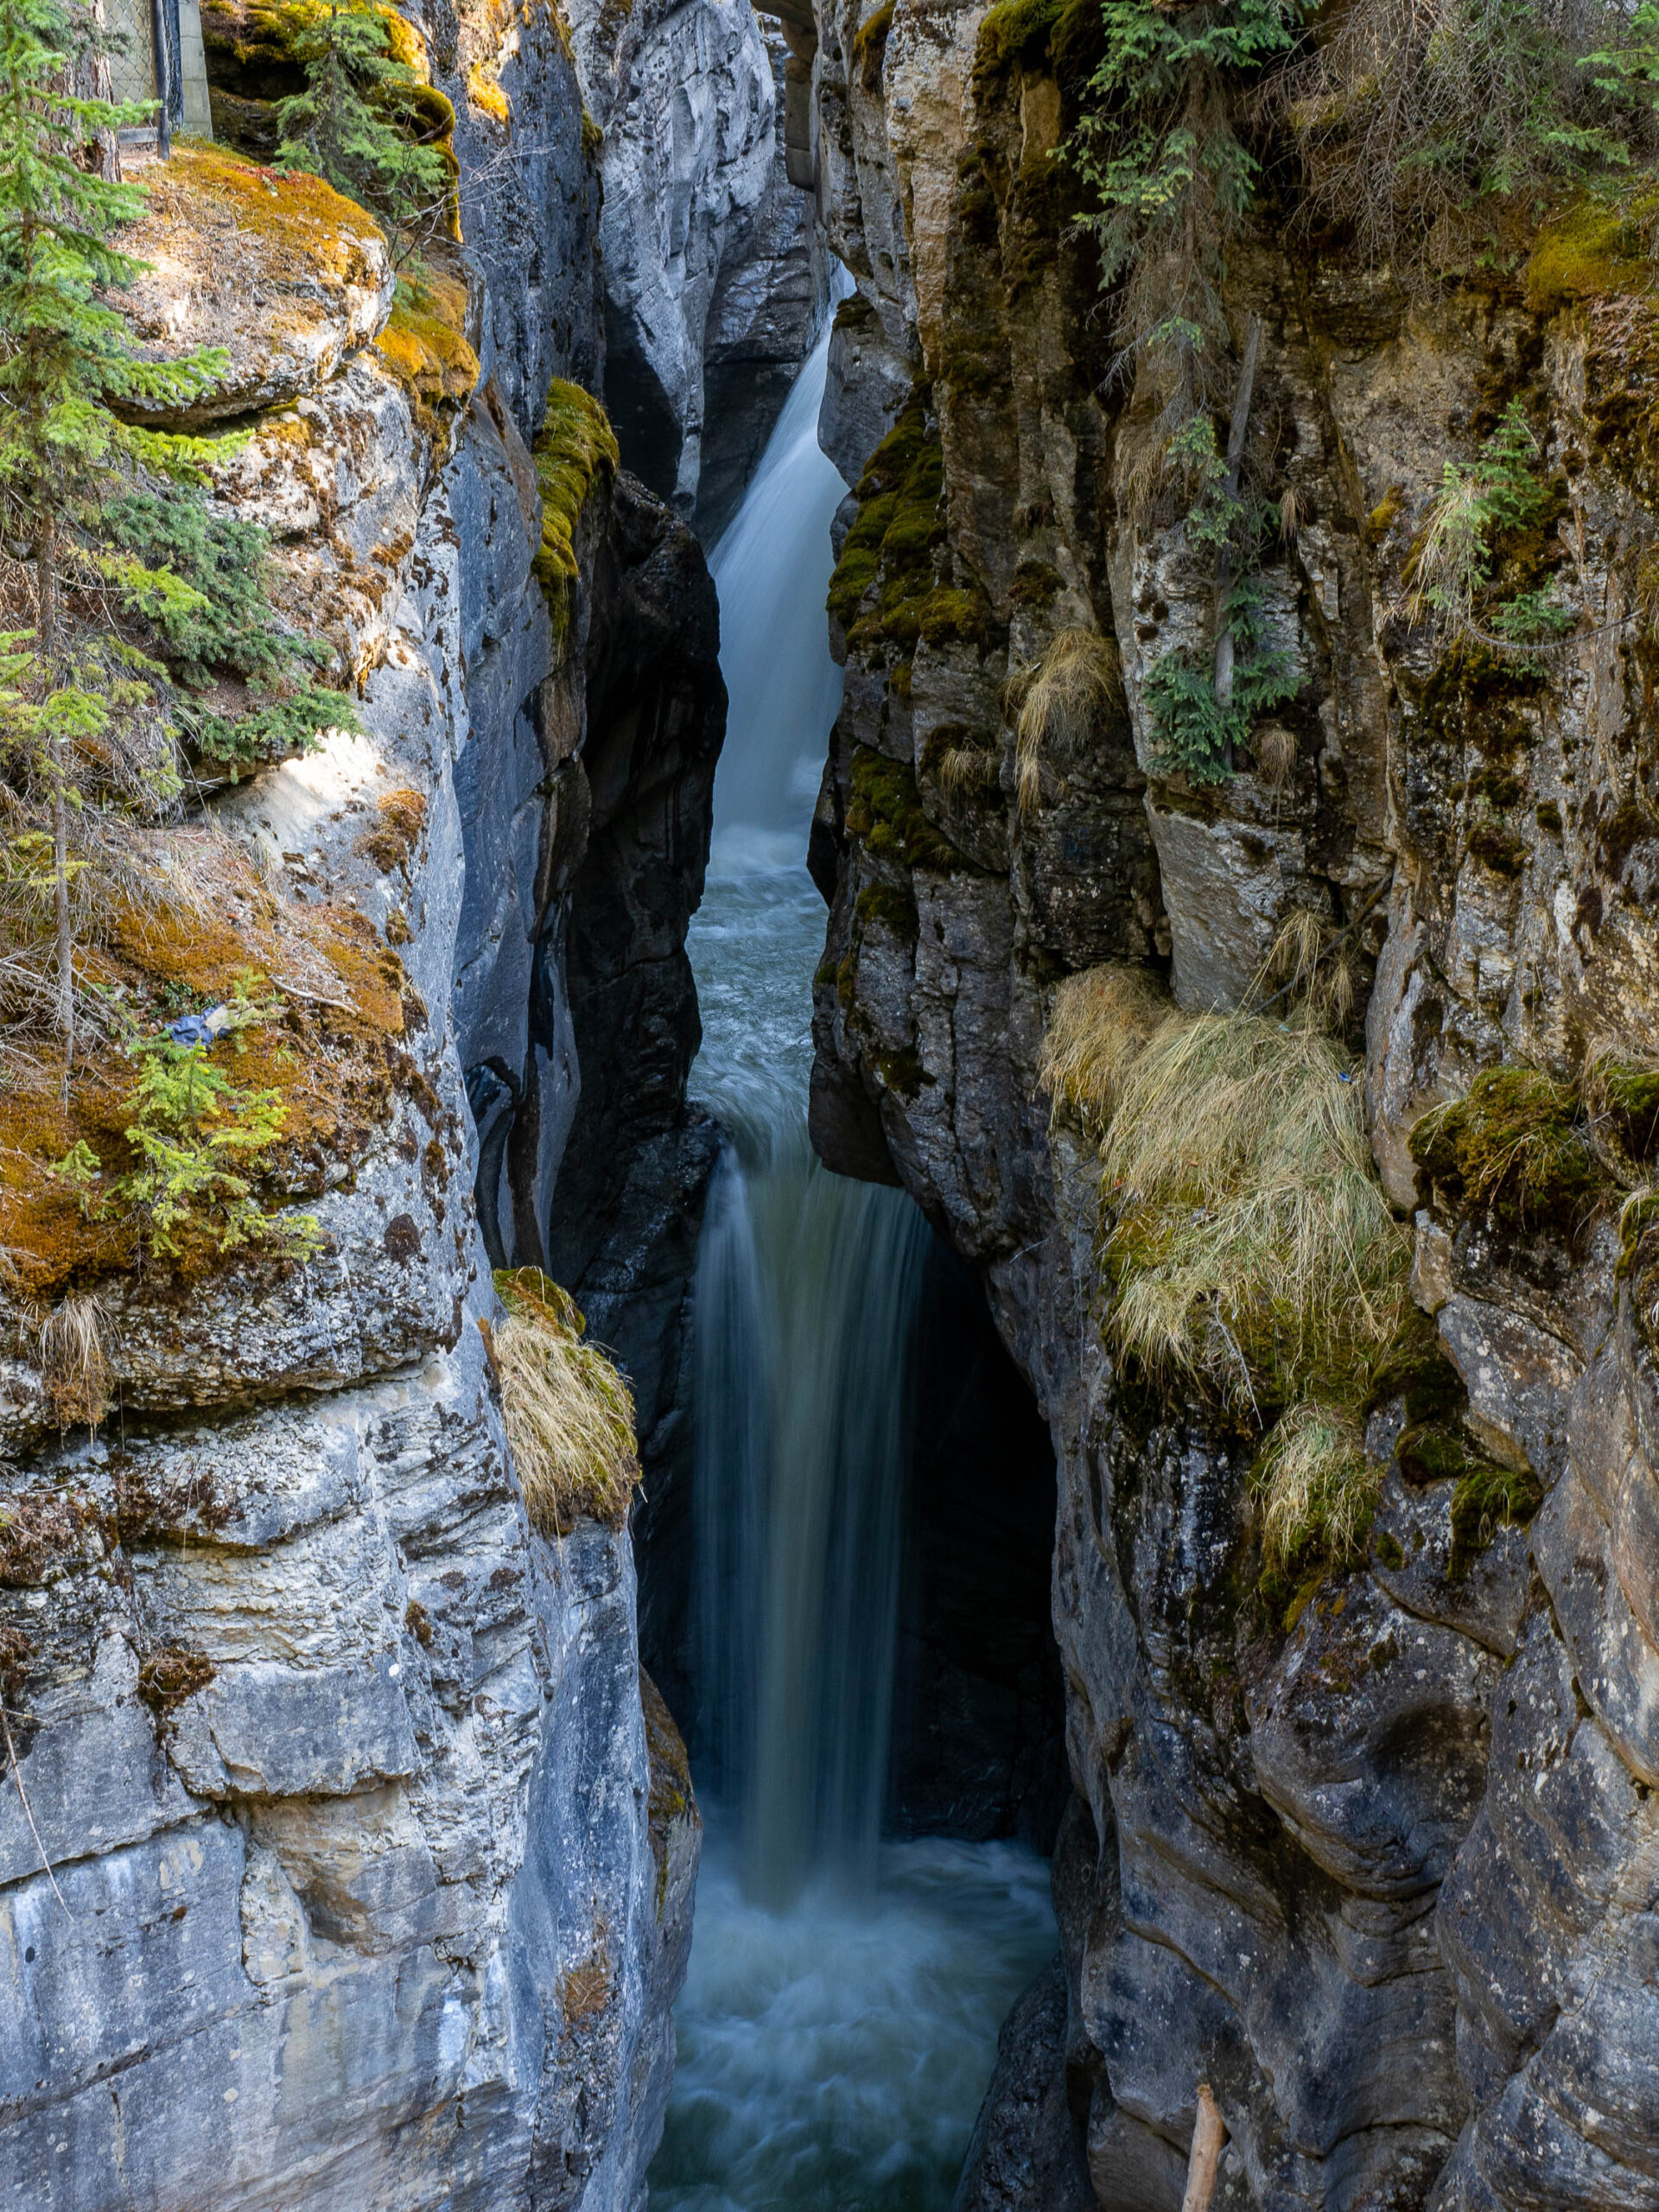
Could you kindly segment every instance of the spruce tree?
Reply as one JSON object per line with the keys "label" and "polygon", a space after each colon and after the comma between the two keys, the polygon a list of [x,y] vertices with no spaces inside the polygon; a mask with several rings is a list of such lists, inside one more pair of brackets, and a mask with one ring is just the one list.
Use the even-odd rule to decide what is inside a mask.
{"label": "spruce tree", "polygon": [[72,89],[85,40],[60,0],[0,0],[0,524],[33,575],[33,624],[7,635],[0,674],[0,730],[13,772],[49,809],[58,1029],[63,1043],[66,1092],[75,1028],[69,817],[83,805],[82,764],[96,756],[123,704],[130,704],[132,657],[111,650],[78,618],[77,596],[100,586],[128,601],[181,608],[192,589],[166,567],[148,569],[111,541],[102,518],[103,505],[140,469],[163,476],[189,474],[205,455],[200,441],[138,428],[121,411],[181,405],[221,377],[229,356],[210,348],[165,364],[142,359],[105,291],[130,283],[143,265],[111,242],[119,227],[142,213],[143,191],[83,168],[74,150],[149,118],[151,104],[121,104],[77,96]]}
{"label": "spruce tree", "polygon": [[284,165],[318,174],[341,193],[378,213],[394,231],[405,232],[425,210],[443,200],[449,180],[442,154],[413,137],[414,121],[400,98],[420,86],[414,71],[393,57],[390,27],[380,9],[330,0],[294,43],[295,54],[306,67],[306,89],[278,103],[279,158]]}

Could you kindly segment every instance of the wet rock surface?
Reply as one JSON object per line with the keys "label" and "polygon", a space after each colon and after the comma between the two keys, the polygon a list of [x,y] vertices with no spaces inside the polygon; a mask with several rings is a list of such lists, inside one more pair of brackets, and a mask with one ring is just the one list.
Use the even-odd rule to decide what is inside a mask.
{"label": "wet rock surface", "polygon": [[[814,70],[822,204],[861,298],[845,318],[832,439],[893,434],[848,515],[831,622],[848,683],[814,830],[814,870],[831,906],[815,1012],[814,1140],[833,1166],[901,1180],[986,1280],[999,1328],[1047,1414],[1059,1474],[1053,1590],[1074,1801],[1055,1865],[1069,1995],[1058,2068],[1102,2205],[1179,2206],[1200,2082],[1211,2085],[1228,2128],[1217,2202],[1399,2207],[1649,2202],[1659,2148],[1650,1967],[1655,1381],[1644,1231],[1616,1236],[1617,1179],[1582,1205],[1503,1217],[1419,1170],[1408,1140],[1420,1114],[1493,1066],[1530,1065],[1570,1084],[1591,1043],[1640,1061],[1650,1054],[1643,682],[1630,626],[1642,494],[1628,450],[1602,428],[1622,373],[1606,335],[1617,310],[1504,284],[1410,299],[1329,252],[1294,257],[1264,233],[1229,257],[1226,308],[1236,334],[1261,317],[1258,415],[1301,519],[1263,558],[1268,620],[1301,679],[1267,744],[1227,784],[1194,790],[1161,762],[1143,687],[1160,656],[1205,634],[1212,566],[1132,495],[1151,402],[1107,372],[1094,272],[1068,223],[1071,188],[1047,160],[1074,96],[1033,48],[974,71],[982,10],[898,2],[875,41],[860,9],[821,5]],[[1098,1162],[1037,1092],[1037,1058],[1052,983],[1104,960],[1151,966],[1187,1008],[1235,1006],[1287,913],[1310,907],[1356,947],[1370,1131],[1384,1190],[1417,1230],[1414,1294],[1447,1362],[1465,1448],[1529,1503],[1481,1516],[1462,1476],[1425,1458],[1402,1398],[1376,1408],[1369,1437],[1381,1485],[1366,1563],[1270,1614],[1259,1604],[1253,1436],[1117,1371],[1103,1346]],[[1561,520],[1544,554],[1579,626],[1548,664],[1449,665],[1430,628],[1406,619],[1402,571],[1450,458],[1467,458],[1519,394]],[[1055,732],[1021,794],[1014,734],[1023,685],[1057,632],[1078,624],[1115,644],[1123,679],[1081,739]],[[1001,2202],[1021,2202],[1035,2082],[1006,2056],[966,2188],[988,2190],[997,2140],[1015,2145]],[[932,499],[911,528],[877,502]]]}

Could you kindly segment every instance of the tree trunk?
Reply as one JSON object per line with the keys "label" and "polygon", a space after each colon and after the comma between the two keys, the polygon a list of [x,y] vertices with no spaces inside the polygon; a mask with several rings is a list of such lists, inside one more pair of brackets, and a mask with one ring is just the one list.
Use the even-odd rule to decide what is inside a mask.
{"label": "tree trunk", "polygon": [[[73,945],[68,887],[68,826],[67,770],[61,734],[53,734],[48,747],[52,792],[56,940],[58,964],[57,1025],[64,1049],[63,1093],[67,1102],[73,1058],[74,1020]],[[48,504],[37,541],[35,560],[39,609],[38,632],[44,692],[48,698],[56,685],[60,650],[55,503]]]}
{"label": "tree trunk", "polygon": [[[1229,500],[1236,499],[1261,339],[1261,318],[1251,316],[1230,426],[1224,493]],[[1224,545],[1218,556],[1217,584],[1217,632],[1214,668],[1214,695],[1218,707],[1225,710],[1232,700],[1236,642],[1224,609],[1232,575],[1231,554]],[[1234,766],[1229,744],[1225,765],[1230,769]]]}
{"label": "tree trunk", "polygon": [[[101,49],[105,24],[104,0],[88,0],[87,13],[92,27],[92,37],[79,47],[72,74],[72,90],[75,97],[112,103],[113,94],[109,54]],[[81,166],[88,167],[106,181],[121,182],[122,175],[118,133],[111,127],[95,131],[81,153]]]}

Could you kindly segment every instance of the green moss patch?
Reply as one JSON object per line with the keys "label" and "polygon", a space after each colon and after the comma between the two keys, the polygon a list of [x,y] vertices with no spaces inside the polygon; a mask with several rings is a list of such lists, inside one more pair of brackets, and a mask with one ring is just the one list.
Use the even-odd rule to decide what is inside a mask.
{"label": "green moss patch", "polygon": [[901,939],[914,944],[918,934],[918,916],[915,899],[908,886],[895,887],[884,884],[872,884],[861,890],[854,905],[859,923],[867,928],[879,923]]}
{"label": "green moss patch", "polygon": [[933,646],[958,641],[980,645],[988,640],[995,625],[989,601],[978,589],[939,586],[931,590],[921,604],[917,619],[920,637]]}
{"label": "green moss patch", "polygon": [[1471,1469],[1458,1484],[1450,1506],[1451,1543],[1446,1578],[1453,1582],[1463,1580],[1503,1525],[1527,1525],[1542,1502],[1542,1489],[1531,1472],[1483,1465]]}
{"label": "green moss patch", "polygon": [[1409,1141],[1412,1156],[1460,1212],[1487,1209],[1516,1228],[1550,1224],[1571,1231],[1607,1195],[1607,1179],[1580,1127],[1578,1090],[1530,1068],[1488,1070],[1477,1077],[1466,1097],[1434,1109],[1415,1124]]}
{"label": "green moss patch", "polygon": [[853,55],[861,85],[867,92],[876,92],[880,86],[887,45],[891,31],[894,12],[893,0],[885,0],[861,24],[853,38]]}
{"label": "green moss patch", "polygon": [[1453,1422],[1433,1419],[1414,1423],[1404,1431],[1396,1445],[1395,1458],[1403,1478],[1419,1488],[1439,1481],[1460,1479],[1480,1463],[1460,1427]]}
{"label": "green moss patch", "polygon": [[910,867],[953,872],[968,868],[965,858],[925,814],[919,801],[914,773],[909,766],[892,760],[861,745],[855,749],[852,767],[852,795],[846,814],[846,828],[874,855]]}
{"label": "green moss patch", "polygon": [[568,633],[579,567],[573,538],[582,510],[598,480],[613,480],[620,463],[620,448],[601,404],[576,385],[556,378],[550,387],[542,428],[533,449],[543,502],[542,537],[531,565],[542,588],[562,656]]}
{"label": "green moss patch", "polygon": [[943,454],[937,431],[930,436],[926,422],[931,391],[918,385],[893,428],[872,455],[855,492],[861,506],[832,576],[827,602],[830,614],[847,633],[850,649],[868,653],[888,645],[906,652],[920,635],[920,609],[935,580],[932,548],[938,527],[938,505],[943,486]]}
{"label": "green moss patch", "polygon": [[1622,295],[1652,296],[1655,289],[1653,265],[1646,252],[1642,219],[1653,219],[1655,195],[1650,189],[1633,196],[1589,193],[1541,231],[1525,269],[1522,279],[1529,306],[1541,312],[1572,302]]}
{"label": "green moss patch", "polygon": [[1465,1390],[1461,1377],[1446,1355],[1433,1319],[1414,1306],[1408,1308],[1392,1342],[1375,1371],[1364,1406],[1367,1414],[1402,1399],[1408,1424],[1421,1423],[1456,1409],[1464,1402]]}
{"label": "green moss patch", "polygon": [[974,74],[976,80],[988,79],[1016,66],[1027,73],[1064,67],[1085,48],[1099,42],[1099,10],[1091,0],[998,0],[982,20],[976,48]]}
{"label": "green moss patch", "polygon": [[417,277],[399,279],[391,315],[376,341],[377,351],[410,391],[417,422],[433,435],[466,404],[477,384],[480,363],[462,332],[467,296],[461,283],[424,272]]}

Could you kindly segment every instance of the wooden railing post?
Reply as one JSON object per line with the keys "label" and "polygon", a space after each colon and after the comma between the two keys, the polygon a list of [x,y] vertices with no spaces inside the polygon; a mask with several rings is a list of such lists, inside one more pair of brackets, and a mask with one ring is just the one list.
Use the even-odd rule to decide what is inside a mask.
{"label": "wooden railing post", "polygon": [[1181,2212],[1207,2212],[1214,2190],[1221,2151],[1226,2139],[1226,2129],[1218,2107],[1207,2082],[1198,2088],[1198,2111],[1190,2153],[1188,2174]]}

